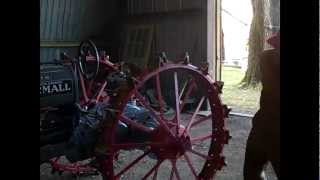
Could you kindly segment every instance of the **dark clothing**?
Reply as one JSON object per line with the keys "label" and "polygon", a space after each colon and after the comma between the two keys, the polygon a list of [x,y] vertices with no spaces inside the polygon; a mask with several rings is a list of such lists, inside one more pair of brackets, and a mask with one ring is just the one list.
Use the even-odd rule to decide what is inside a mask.
{"label": "dark clothing", "polygon": [[[276,132],[269,128],[262,128],[261,126],[257,126],[253,125],[247,141],[245,156],[244,171],[244,180],[264,180],[260,176],[266,164],[270,161],[273,168],[279,179],[280,169],[280,133]],[[274,119],[267,117],[260,112],[262,111],[258,111],[252,121],[259,121],[255,124],[261,125],[259,123],[263,121],[264,118],[266,121],[270,120],[274,120]]]}
{"label": "dark clothing", "polygon": [[260,60],[262,76],[262,86],[263,88],[261,92],[260,103],[260,109],[255,115],[252,121],[252,128],[247,141],[244,169],[244,180],[262,180],[261,176],[260,176],[267,162],[270,161],[279,179],[280,165],[280,65],[279,52],[275,50],[267,50],[262,53]]}
{"label": "dark clothing", "polygon": [[262,80],[261,78],[263,88],[262,88],[260,100],[260,110],[265,112],[269,112],[273,114],[279,114],[280,102],[280,63],[279,61],[280,57],[280,53],[273,49],[271,50],[267,50],[262,53],[260,60],[260,67],[262,75]]}
{"label": "dark clothing", "polygon": [[262,80],[261,78],[262,85],[262,89],[260,99],[260,108],[256,115],[257,117],[252,119],[252,126],[259,129],[259,131],[263,131],[263,134],[268,133],[266,134],[273,133],[279,133],[280,129],[280,63],[279,65],[280,59],[280,55],[278,51],[273,49],[271,50],[267,50],[262,53],[260,57],[261,62],[260,63],[260,67],[262,75]]}

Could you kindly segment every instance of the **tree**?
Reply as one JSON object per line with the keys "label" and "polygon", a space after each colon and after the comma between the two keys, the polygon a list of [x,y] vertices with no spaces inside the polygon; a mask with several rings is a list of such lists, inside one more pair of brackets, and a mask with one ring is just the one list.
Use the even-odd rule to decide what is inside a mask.
{"label": "tree", "polygon": [[264,0],[251,0],[253,11],[253,16],[250,28],[249,43],[248,67],[244,78],[242,81],[242,87],[256,86],[260,81],[261,79],[259,63],[260,62],[259,58],[259,54],[263,51],[264,45],[264,19],[265,15],[264,10]]}
{"label": "tree", "polygon": [[265,39],[270,35],[279,29],[280,25],[280,0],[251,0],[253,11],[253,18],[251,23],[249,39],[249,47],[248,64],[248,68],[246,72],[245,76],[242,81],[242,87],[256,86],[260,82],[261,78],[260,69],[259,63],[260,63],[259,55],[263,50],[265,46],[267,46]]}

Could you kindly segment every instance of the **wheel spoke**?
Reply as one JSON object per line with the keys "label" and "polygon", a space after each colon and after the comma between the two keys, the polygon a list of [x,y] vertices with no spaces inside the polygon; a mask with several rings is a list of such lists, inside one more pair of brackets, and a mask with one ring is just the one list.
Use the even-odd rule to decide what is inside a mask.
{"label": "wheel spoke", "polygon": [[116,175],[116,178],[118,178],[124,173],[137,163],[143,158],[150,153],[150,150],[147,151],[143,154],[133,161],[128,165],[121,171]]}
{"label": "wheel spoke", "polygon": [[157,178],[157,177],[159,166],[155,169],[154,177],[153,175],[153,180],[156,180]]}
{"label": "wheel spoke", "polygon": [[161,91],[161,87],[160,83],[161,85],[160,78],[160,73],[157,73],[156,78],[156,84],[157,96],[159,104],[159,106],[160,118],[163,119],[164,108],[163,99]]}
{"label": "wheel spoke", "polygon": [[81,73],[82,72],[79,72],[80,82],[81,87],[83,96],[86,104],[89,100],[87,93],[87,90],[85,84],[84,79]]}
{"label": "wheel spoke", "polygon": [[208,116],[204,117],[197,120],[193,123],[192,123],[191,127],[193,127],[197,125],[202,122],[203,122],[212,118],[212,114],[211,114]]}
{"label": "wheel spoke", "polygon": [[181,91],[179,94],[179,99],[181,100],[183,94],[189,82],[189,80],[185,81],[185,82]]}
{"label": "wheel spoke", "polygon": [[192,143],[199,141],[203,141],[207,139],[213,138],[214,135],[213,134],[210,134],[206,135],[194,138],[191,138],[190,142],[191,140],[191,144]]}
{"label": "wheel spoke", "polygon": [[194,123],[192,122],[196,119],[195,118],[199,111],[205,99],[205,97],[203,96],[198,104],[197,108],[196,109],[191,118],[191,119],[188,123],[185,130],[183,131],[185,132],[189,132],[190,129],[192,124]]}
{"label": "wheel spoke", "polygon": [[168,127],[166,123],[167,122],[165,122],[160,118],[156,115],[156,113],[152,107],[150,107],[150,105],[146,102],[141,94],[136,90],[135,89],[135,94],[136,96],[145,108],[148,109],[153,117],[156,118],[156,119],[160,125],[162,125],[169,134],[169,136],[170,134],[173,138],[174,136]]}
{"label": "wheel spoke", "polygon": [[162,143],[146,142],[143,143],[129,143],[113,144],[112,147],[113,147],[115,151],[123,149],[131,149],[140,148],[148,146],[152,147],[159,148],[165,145]]}
{"label": "wheel spoke", "polygon": [[107,84],[107,81],[105,81],[101,88],[100,89],[100,90],[96,98],[96,104],[98,102]]}
{"label": "wheel spoke", "polygon": [[142,180],[146,180],[152,173],[154,171],[160,166],[163,161],[161,160],[159,161],[158,161],[156,165],[142,178]]}
{"label": "wheel spoke", "polygon": [[120,118],[120,120],[127,124],[131,125],[132,127],[148,133],[151,133],[152,131],[152,130],[146,127],[141,124],[138,123],[133,120],[130,119],[124,115],[121,115]]}
{"label": "wheel spoke", "polygon": [[177,124],[171,121],[167,121],[167,124],[173,126],[177,126]]}
{"label": "wheel spoke", "polygon": [[175,123],[177,124],[176,129],[176,135],[180,134],[179,133],[180,123],[180,106],[179,91],[178,83],[177,72],[174,72],[174,81],[175,97],[176,112]]}
{"label": "wheel spoke", "polygon": [[170,174],[170,178],[168,179],[173,180],[174,171],[172,166]]}
{"label": "wheel spoke", "polygon": [[181,97],[183,97],[183,99],[181,101],[180,108],[178,108],[182,111],[186,102],[186,101],[189,97],[192,91],[196,86],[195,80],[193,78],[190,83],[191,83],[188,87],[188,88],[185,95],[183,96],[181,93]]}
{"label": "wheel spoke", "polygon": [[204,158],[205,160],[210,159],[212,159],[210,157],[201,153],[191,149],[189,149],[190,152],[194,154],[199,156],[200,157]]}
{"label": "wheel spoke", "polygon": [[175,174],[177,179],[180,180],[181,180],[181,179],[176,166],[176,160],[171,160],[172,166],[173,168],[172,169]]}
{"label": "wheel spoke", "polygon": [[186,160],[188,165],[196,179],[197,179],[197,174],[189,158],[187,154],[185,152],[184,156],[185,160]]}

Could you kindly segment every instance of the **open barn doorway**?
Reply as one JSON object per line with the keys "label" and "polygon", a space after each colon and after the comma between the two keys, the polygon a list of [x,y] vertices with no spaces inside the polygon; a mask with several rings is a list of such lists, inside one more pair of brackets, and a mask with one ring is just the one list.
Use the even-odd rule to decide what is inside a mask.
{"label": "open barn doorway", "polygon": [[258,107],[261,87],[259,85],[254,88],[242,88],[241,84],[246,72],[248,63],[249,47],[248,48],[250,30],[250,26],[253,15],[251,0],[243,0],[239,1],[229,0],[221,0],[220,12],[221,16],[220,48],[221,68],[221,80],[225,83],[222,97],[225,103],[231,107],[233,113],[248,116],[252,116],[257,111]]}
{"label": "open barn doorway", "polygon": [[[252,118],[259,108],[259,104],[262,86],[258,78],[254,83],[247,78],[252,72],[253,62],[255,63],[254,70],[259,72],[259,54],[264,50],[272,47],[266,43],[266,39],[273,33],[277,32],[280,26],[279,17],[279,2],[271,0],[242,0],[238,1],[230,0],[217,0],[221,2],[220,11],[221,27],[218,33],[218,52],[221,63],[221,79],[224,83],[222,98],[224,103],[228,105],[233,110],[230,112],[229,125],[234,128],[231,131],[234,138],[238,142],[233,144],[225,151],[230,154],[227,158],[228,162],[233,162],[234,167],[230,168],[229,172],[236,172],[242,175],[245,157],[246,144],[252,125]],[[264,175],[270,180],[275,180],[276,176],[271,164],[267,164]]]}

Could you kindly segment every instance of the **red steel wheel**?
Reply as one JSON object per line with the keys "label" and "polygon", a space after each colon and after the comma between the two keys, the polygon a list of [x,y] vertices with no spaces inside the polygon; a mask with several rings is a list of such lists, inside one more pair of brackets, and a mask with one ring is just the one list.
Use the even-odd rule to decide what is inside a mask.
{"label": "red steel wheel", "polygon": [[[148,74],[134,80],[133,86],[125,86],[120,89],[118,94],[111,98],[110,102],[115,110],[112,119],[109,124],[105,124],[103,139],[105,146],[103,154],[105,154],[104,158],[98,158],[100,163],[100,171],[103,175],[105,179],[166,179],[212,179],[218,170],[220,170],[225,164],[222,152],[224,144],[227,144],[230,137],[228,132],[225,128],[225,121],[228,111],[221,101],[219,95],[221,91],[221,84],[213,81],[205,70],[201,69],[189,64],[184,64],[165,64],[154,71]],[[135,97],[139,105],[148,110],[156,124],[156,128],[150,128],[150,126],[135,121],[124,115],[123,110],[131,97]],[[138,129],[145,134],[147,134],[148,140],[142,142],[129,140],[119,143],[116,136],[117,125],[121,121],[129,126]],[[146,89],[153,89],[157,104],[156,106],[146,95]],[[201,112],[206,112],[207,114],[201,116]]]}

